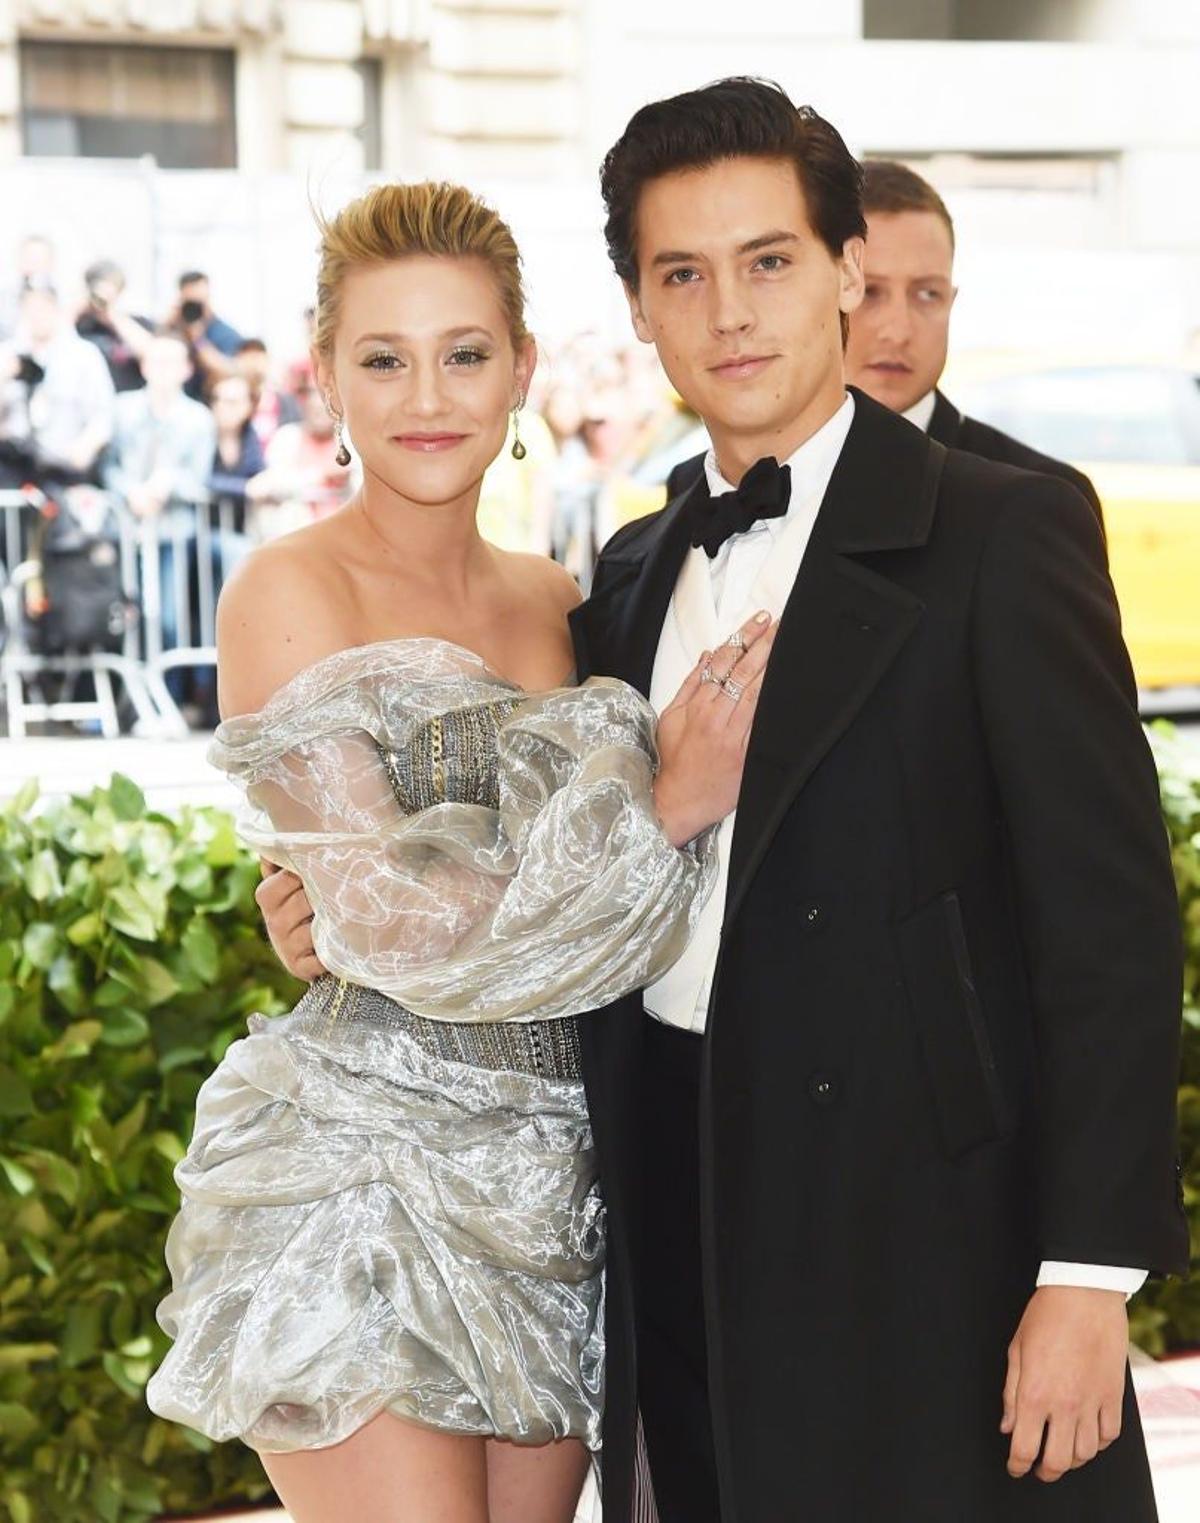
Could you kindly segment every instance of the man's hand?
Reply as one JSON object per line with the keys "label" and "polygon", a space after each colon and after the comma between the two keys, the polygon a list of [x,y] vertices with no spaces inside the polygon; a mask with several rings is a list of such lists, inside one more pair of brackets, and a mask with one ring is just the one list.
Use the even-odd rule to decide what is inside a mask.
{"label": "man's hand", "polygon": [[315,954],[311,931],[313,912],[300,878],[263,859],[260,863],[263,879],[256,891],[256,901],[263,915],[271,945],[280,961],[294,976],[310,982],[327,972]]}
{"label": "man's hand", "polygon": [[1128,1344],[1128,1325],[1124,1294],[1119,1292],[1060,1286],[1042,1286],[1032,1295],[1009,1349],[1001,1432],[1012,1435],[1008,1464],[1009,1475],[1024,1477],[1042,1454],[1034,1473],[1041,1481],[1054,1482],[1069,1470],[1085,1465],[1120,1435]]}

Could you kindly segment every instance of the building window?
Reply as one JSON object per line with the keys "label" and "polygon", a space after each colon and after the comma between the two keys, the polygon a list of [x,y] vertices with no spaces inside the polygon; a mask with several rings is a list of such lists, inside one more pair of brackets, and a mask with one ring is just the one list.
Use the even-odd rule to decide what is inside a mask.
{"label": "building window", "polygon": [[236,168],[234,57],[232,51],[194,48],[27,41],[20,44],[23,150],[26,155],[119,158],[153,157],[160,166],[172,168]]}
{"label": "building window", "polygon": [[357,135],[363,147],[363,168],[371,172],[382,169],[382,89],[383,61],[378,57],[364,57],[358,61],[358,70],[362,83],[362,120]]}
{"label": "building window", "polygon": [[1116,23],[1108,8],[1094,0],[991,0],[863,0],[863,37],[874,40],[1044,41],[1102,40],[1112,32]]}

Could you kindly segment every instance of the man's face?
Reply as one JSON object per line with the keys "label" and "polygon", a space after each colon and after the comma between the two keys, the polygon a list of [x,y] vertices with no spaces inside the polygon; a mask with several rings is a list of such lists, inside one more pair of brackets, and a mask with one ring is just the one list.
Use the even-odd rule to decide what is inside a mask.
{"label": "man's face", "polygon": [[206,279],[190,282],[180,287],[180,304],[193,301],[199,303],[204,309],[207,314],[209,310],[209,284]]}
{"label": "man's face", "polygon": [[30,342],[36,347],[50,343],[58,333],[62,324],[62,314],[56,296],[50,291],[35,287],[24,293],[20,309],[22,326]]}
{"label": "man's face", "polygon": [[846,358],[846,378],[880,403],[902,413],[936,387],[946,362],[950,314],[957,293],[952,281],[953,251],[950,234],[942,218],[930,210],[870,214],[865,259],[866,286],[863,303],[852,316]]}
{"label": "man's face", "polygon": [[761,455],[786,458],[835,410],[843,391],[840,313],[852,311],[861,298],[861,239],[849,239],[840,257],[834,257],[810,226],[805,197],[794,166],[785,160],[738,157],[701,168],[670,173],[646,184],[637,206],[638,292],[627,292],[638,338],[656,345],[663,366],[676,390],[704,419],[723,470],[735,480]]}
{"label": "man's face", "polygon": [[140,362],[143,376],[150,391],[159,396],[169,397],[181,391],[192,371],[187,346],[173,336],[161,335],[151,340]]}

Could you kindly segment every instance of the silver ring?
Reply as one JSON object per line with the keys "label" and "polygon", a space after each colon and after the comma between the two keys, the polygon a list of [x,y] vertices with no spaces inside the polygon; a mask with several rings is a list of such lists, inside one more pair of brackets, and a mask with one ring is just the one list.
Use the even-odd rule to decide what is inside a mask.
{"label": "silver ring", "polygon": [[715,676],[710,662],[705,665],[700,675],[700,680],[702,684],[709,683],[718,683],[720,679]]}
{"label": "silver ring", "polygon": [[731,678],[727,678],[721,683],[722,691],[736,703],[743,696],[744,690],[743,685],[735,681]]}
{"label": "silver ring", "polygon": [[727,647],[740,651],[745,651],[747,643],[745,637],[742,631],[738,629],[724,642]]}

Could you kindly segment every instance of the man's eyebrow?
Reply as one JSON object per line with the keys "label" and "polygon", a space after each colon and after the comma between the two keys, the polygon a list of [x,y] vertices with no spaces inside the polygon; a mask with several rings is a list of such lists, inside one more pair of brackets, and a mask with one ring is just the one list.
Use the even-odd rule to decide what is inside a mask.
{"label": "man's eyebrow", "polygon": [[740,255],[756,252],[766,247],[781,243],[795,243],[799,241],[798,234],[780,229],[776,229],[761,235],[739,246],[737,251]]}
{"label": "man's eyebrow", "polygon": [[[756,252],[764,248],[782,243],[795,243],[799,241],[798,234],[780,229],[776,229],[760,235],[738,246],[736,252],[740,255]],[[652,266],[686,263],[697,262],[702,256],[691,252],[678,250],[663,250],[653,256]]]}

